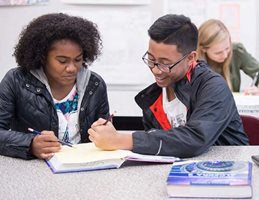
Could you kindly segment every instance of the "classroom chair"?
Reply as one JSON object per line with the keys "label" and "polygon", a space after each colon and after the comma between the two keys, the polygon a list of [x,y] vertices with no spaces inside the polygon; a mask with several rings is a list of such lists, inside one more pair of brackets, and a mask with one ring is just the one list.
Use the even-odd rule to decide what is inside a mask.
{"label": "classroom chair", "polygon": [[244,115],[240,115],[243,123],[245,133],[246,133],[249,139],[249,144],[252,145],[259,145],[259,118],[257,118],[253,116]]}

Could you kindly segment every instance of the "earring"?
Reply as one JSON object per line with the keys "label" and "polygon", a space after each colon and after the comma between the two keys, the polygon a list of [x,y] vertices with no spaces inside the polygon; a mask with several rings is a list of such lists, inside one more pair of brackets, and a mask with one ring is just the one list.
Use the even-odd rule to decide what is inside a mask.
{"label": "earring", "polygon": [[88,68],[88,66],[85,61],[84,63],[83,61],[82,65],[83,67]]}

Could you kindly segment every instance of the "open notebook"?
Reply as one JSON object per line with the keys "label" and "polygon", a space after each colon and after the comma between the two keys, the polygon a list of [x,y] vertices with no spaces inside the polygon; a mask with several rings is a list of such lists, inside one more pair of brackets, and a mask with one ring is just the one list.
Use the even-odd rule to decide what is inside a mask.
{"label": "open notebook", "polygon": [[87,171],[105,169],[118,168],[127,160],[139,161],[144,162],[168,163],[172,163],[176,160],[179,160],[176,157],[160,156],[147,155],[137,154],[127,150],[123,150],[105,151],[98,148],[92,143],[84,143],[80,144],[73,145],[73,148],[66,146],[62,146],[61,151],[57,152],[52,158],[46,161],[49,166],[54,173],[76,172],[83,171]]}

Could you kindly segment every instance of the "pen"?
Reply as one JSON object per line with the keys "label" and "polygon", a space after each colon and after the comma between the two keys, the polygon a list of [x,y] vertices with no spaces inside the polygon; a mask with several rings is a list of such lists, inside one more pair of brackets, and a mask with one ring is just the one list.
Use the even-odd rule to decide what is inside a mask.
{"label": "pen", "polygon": [[105,125],[110,121],[111,121],[114,115],[115,114],[111,114],[108,118],[103,124],[104,125]]}
{"label": "pen", "polygon": [[[39,131],[35,130],[31,128],[28,128],[29,131],[35,134],[39,135],[42,133]],[[72,144],[70,144],[61,140],[58,140],[58,142],[64,145],[66,145],[70,147],[73,147]]]}
{"label": "pen", "polygon": [[251,88],[253,86],[256,86],[256,83],[258,79],[259,72],[256,72],[256,73],[251,84]]}

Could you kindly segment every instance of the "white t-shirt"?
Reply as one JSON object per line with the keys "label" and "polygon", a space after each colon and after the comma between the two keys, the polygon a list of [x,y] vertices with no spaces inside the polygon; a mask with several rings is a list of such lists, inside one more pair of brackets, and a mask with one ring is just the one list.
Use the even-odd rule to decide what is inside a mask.
{"label": "white t-shirt", "polygon": [[183,103],[176,97],[171,101],[169,102],[167,97],[166,88],[163,88],[163,108],[172,127],[177,127],[181,125],[185,125],[186,121],[187,109]]}
{"label": "white t-shirt", "polygon": [[59,139],[66,142],[70,142],[74,144],[75,144],[80,142],[80,137],[78,125],[78,96],[76,88],[76,86],[74,86],[68,95],[64,98],[62,100],[58,100],[54,99],[54,101],[59,121]]}

